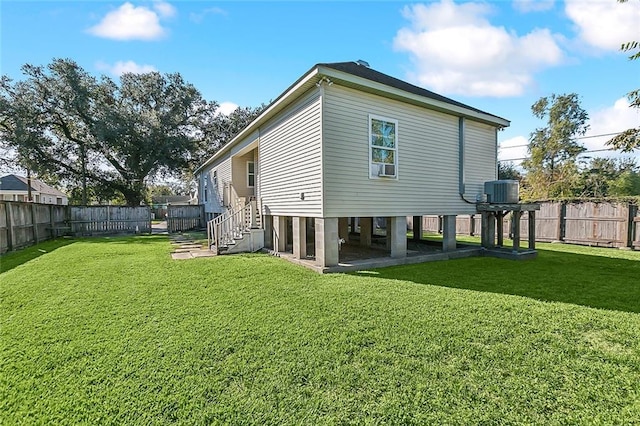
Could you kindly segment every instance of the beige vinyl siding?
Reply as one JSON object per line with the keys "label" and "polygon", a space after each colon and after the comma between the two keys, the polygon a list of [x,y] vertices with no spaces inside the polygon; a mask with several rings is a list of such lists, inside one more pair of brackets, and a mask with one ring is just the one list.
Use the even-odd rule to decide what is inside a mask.
{"label": "beige vinyl siding", "polygon": [[[207,202],[204,202],[204,196],[200,196],[200,200],[205,206],[205,212],[212,213],[221,213],[224,211],[224,207],[220,202],[224,197],[224,182],[231,182],[231,158],[227,157],[220,160],[209,167],[202,171],[200,188],[204,191],[204,179],[206,179],[209,190]],[[217,171],[218,187],[214,189],[213,179],[214,171]]]}
{"label": "beige vinyl siding", "polygon": [[[467,214],[475,212],[475,207],[462,201],[459,195],[458,152],[459,142],[458,117],[347,88],[335,84],[325,89],[323,135],[324,191],[324,216],[329,217],[360,216],[390,216],[436,214]],[[398,120],[398,179],[369,178],[369,160],[368,121],[369,113]]]}
{"label": "beige vinyl siding", "polygon": [[[322,217],[322,209],[321,102],[320,89],[314,88],[260,129],[258,178],[259,191],[258,195],[261,199],[263,214],[315,217]],[[305,195],[301,201],[301,193]]]}
{"label": "beige vinyl siding", "polygon": [[469,120],[465,120],[464,132],[465,136],[465,190],[466,198],[472,201],[476,201],[476,196],[484,192],[484,182],[488,181],[495,180],[497,175],[497,162],[496,130],[494,127],[481,123]]}
{"label": "beige vinyl siding", "polygon": [[248,197],[254,195],[254,187],[248,187],[247,176],[247,162],[254,162],[254,151],[250,151],[250,152],[241,156],[233,157],[232,164],[232,180],[234,189],[238,197]]}

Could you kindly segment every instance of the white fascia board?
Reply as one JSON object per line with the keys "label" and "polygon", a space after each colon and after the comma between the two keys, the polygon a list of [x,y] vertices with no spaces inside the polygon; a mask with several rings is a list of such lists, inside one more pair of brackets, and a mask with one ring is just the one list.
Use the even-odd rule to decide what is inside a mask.
{"label": "white fascia board", "polygon": [[501,127],[509,127],[511,121],[492,115],[483,113],[444,102],[415,94],[380,83],[337,70],[321,66],[318,71],[323,75],[348,82],[354,85],[369,88],[372,92],[377,93],[383,96],[409,100],[412,103],[422,105],[428,108],[434,109],[445,112],[449,112],[455,115],[471,118]]}
{"label": "white fascia board", "polygon": [[195,170],[193,174],[198,174],[201,170],[209,165],[225,154],[235,145],[249,135],[254,131],[295,99],[301,90],[309,81],[318,75],[318,67],[314,67],[304,75],[284,92],[264,111],[237,135],[204,163]]}

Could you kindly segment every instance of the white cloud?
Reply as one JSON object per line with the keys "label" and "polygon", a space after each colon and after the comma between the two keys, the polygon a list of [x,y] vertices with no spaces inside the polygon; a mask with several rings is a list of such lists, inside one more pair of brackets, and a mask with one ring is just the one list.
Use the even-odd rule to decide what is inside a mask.
{"label": "white cloud", "polygon": [[528,155],[527,151],[528,139],[523,136],[516,136],[516,137],[500,142],[498,153],[498,160],[503,161],[509,161],[518,166]]}
{"label": "white cloud", "polygon": [[89,29],[88,32],[96,36],[106,38],[118,40],[155,40],[161,38],[166,35],[166,30],[160,25],[160,19],[169,17],[175,15],[175,9],[169,3],[158,1],[153,4],[155,11],[143,6],[137,7],[127,1],[117,9],[108,13],[99,24]]}
{"label": "white cloud", "polygon": [[[609,147],[605,143],[619,132],[640,126],[640,110],[636,108],[630,108],[627,98],[620,98],[611,106],[589,112],[590,119],[588,123],[590,127],[584,138],[580,138],[579,142],[589,151],[598,151],[584,154],[584,156],[617,158],[630,156],[638,158],[640,154],[636,152],[622,155],[619,151],[608,151]],[[501,142],[497,158],[501,161],[515,159],[514,164],[519,165],[523,160],[519,160],[528,156],[527,149],[528,139],[524,136],[518,136]]]}
{"label": "white cloud", "polygon": [[640,35],[640,2],[631,0],[625,3],[618,3],[614,1],[580,0],[566,0],[565,12],[575,25],[580,39],[589,45],[604,50],[619,50],[622,43],[638,39]]}
{"label": "white cloud", "polygon": [[523,13],[531,12],[535,12],[546,11],[552,9],[554,5],[555,1],[553,0],[513,0],[513,7],[517,10]]}
{"label": "white cloud", "polygon": [[504,28],[491,25],[486,16],[491,13],[491,7],[483,3],[466,3],[458,5],[449,0],[427,5],[419,4],[405,7],[402,15],[412,23],[410,27],[401,28],[393,41],[396,50],[409,52],[416,68],[408,77],[419,84],[441,92],[472,96],[492,96],[501,97],[521,95],[533,82],[533,72],[561,63],[564,55],[556,42],[556,37],[547,29],[536,29],[522,37]]}
{"label": "white cloud", "polygon": [[140,65],[132,61],[119,61],[112,65],[102,62],[96,63],[96,68],[101,71],[109,72],[113,75],[118,77],[126,73],[130,73],[139,74],[157,71],[157,69],[151,65],[143,64],[145,65]]}
{"label": "white cloud", "polygon": [[175,16],[176,12],[176,10],[173,6],[166,2],[157,0],[153,2],[153,7],[160,16],[165,18],[169,18]]}
{"label": "white cloud", "polygon": [[[618,133],[628,129],[640,126],[640,110],[637,108],[630,108],[627,98],[620,98],[611,106],[589,113],[590,118],[589,122],[590,128],[585,136],[608,135],[614,133]],[[581,141],[588,150],[594,150],[610,148],[604,144],[614,136],[604,136],[582,139]],[[597,153],[598,157],[606,153]]]}
{"label": "white cloud", "polygon": [[216,113],[222,114],[228,116],[229,115],[238,108],[238,105],[232,102],[222,102],[216,111]]}
{"label": "white cloud", "polygon": [[195,22],[198,23],[202,22],[205,17],[210,14],[215,15],[219,15],[226,16],[228,15],[227,11],[221,8],[217,7],[214,7],[206,9],[199,13],[191,13],[190,15],[190,19]]}

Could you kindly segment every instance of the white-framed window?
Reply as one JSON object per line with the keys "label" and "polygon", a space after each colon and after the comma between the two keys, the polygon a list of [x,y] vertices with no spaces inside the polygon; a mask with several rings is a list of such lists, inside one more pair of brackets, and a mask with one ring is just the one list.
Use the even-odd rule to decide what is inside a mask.
{"label": "white-framed window", "polygon": [[397,179],[398,173],[398,121],[396,120],[374,115],[369,115],[369,154],[370,178],[374,178]]}
{"label": "white-framed window", "polygon": [[248,161],[247,164],[247,187],[251,187],[249,188],[255,187],[255,163],[252,161]]}
{"label": "white-framed window", "polygon": [[205,203],[208,202],[208,181],[209,177],[208,173],[206,173],[204,174],[203,185],[203,191],[204,201]]}

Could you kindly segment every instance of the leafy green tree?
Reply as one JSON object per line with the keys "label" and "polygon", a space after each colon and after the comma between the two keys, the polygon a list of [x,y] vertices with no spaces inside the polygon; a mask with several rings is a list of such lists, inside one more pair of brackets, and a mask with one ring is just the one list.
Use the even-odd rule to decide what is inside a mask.
{"label": "leafy green tree", "polygon": [[584,135],[588,128],[587,122],[589,114],[581,107],[577,93],[559,95],[553,94],[548,97],[542,97],[530,107],[535,117],[546,120],[546,126],[535,130],[531,133],[528,151],[530,157],[522,163],[526,173],[524,188],[528,199],[540,199],[571,196],[578,177],[578,169],[576,163],[576,157],[586,150],[575,138]]}
{"label": "leafy green tree", "polygon": [[619,175],[617,178],[610,182],[610,196],[636,196],[640,195],[640,172],[628,170]]}
{"label": "leafy green tree", "polygon": [[602,158],[593,158],[588,165],[581,171],[579,180],[576,188],[575,195],[581,197],[605,197],[609,195],[609,183],[619,175],[618,170],[617,163],[614,159]]}
{"label": "leafy green tree", "polygon": [[118,84],[106,77],[97,80],[70,59],[56,59],[45,68],[27,65],[22,68],[27,79],[14,83],[4,75],[0,82],[0,142],[6,152],[13,152],[23,165],[41,174],[55,175],[68,186],[82,186],[83,202],[87,202],[87,188],[91,186],[112,189],[123,195],[129,205],[137,205],[144,199],[146,182],[156,176],[176,175],[202,161],[198,154],[208,142],[207,123],[212,121],[218,104],[204,100],[194,86],[185,82],[179,74],[124,74]]}
{"label": "leafy green tree", "polygon": [[522,177],[521,173],[516,169],[515,165],[511,162],[498,162],[498,179],[503,180],[516,180],[521,181]]}
{"label": "leafy green tree", "polygon": [[[640,126],[629,129],[617,135],[606,143],[610,146],[623,152],[631,152],[635,149],[640,149]],[[620,50],[624,52],[630,53],[629,58],[632,61],[640,59],[640,41],[630,41],[622,44]],[[636,89],[626,94],[630,102],[629,108],[640,108],[640,89]],[[618,0],[619,3],[626,3],[628,0]]]}

